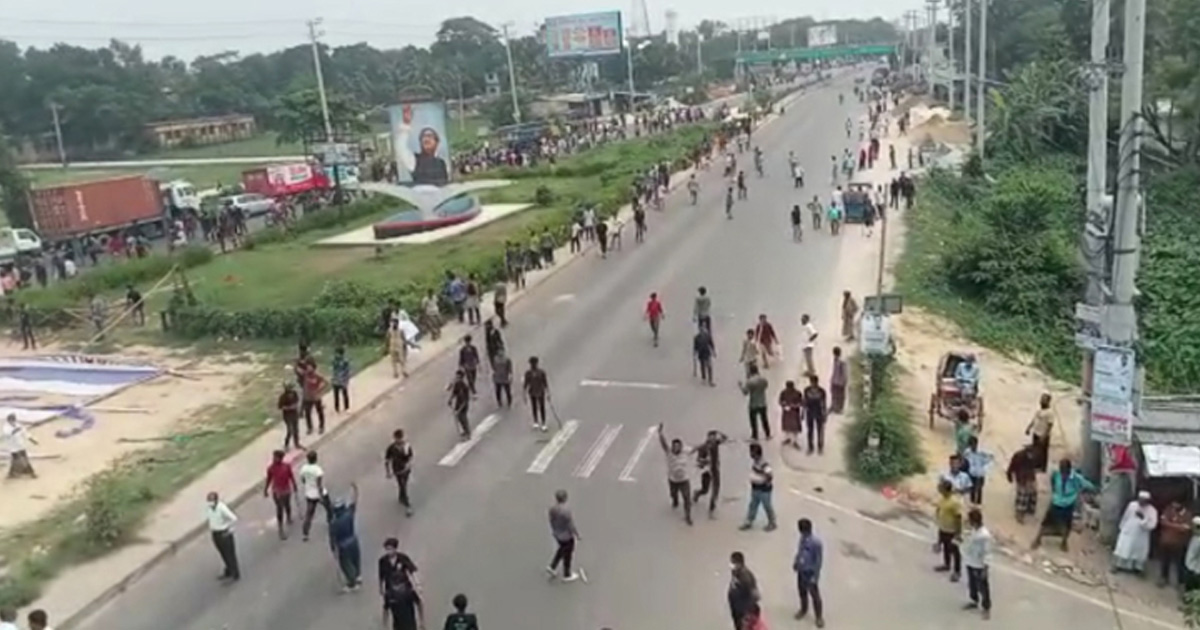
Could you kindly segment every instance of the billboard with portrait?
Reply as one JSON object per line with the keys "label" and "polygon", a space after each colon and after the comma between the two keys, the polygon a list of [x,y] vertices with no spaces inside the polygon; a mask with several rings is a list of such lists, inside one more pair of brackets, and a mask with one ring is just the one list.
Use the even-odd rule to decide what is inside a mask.
{"label": "billboard with portrait", "polygon": [[621,15],[619,11],[602,12],[551,17],[546,20],[544,26],[544,34],[548,57],[553,58],[587,57],[619,54],[623,49],[623,36]]}
{"label": "billboard with portrait", "polygon": [[443,186],[450,182],[452,170],[445,104],[439,101],[405,103],[389,107],[389,115],[391,140],[396,161],[398,183],[412,185]]}
{"label": "billboard with portrait", "polygon": [[837,28],[836,24],[825,24],[813,26],[808,29],[808,47],[812,48],[819,47],[835,46],[837,43]]}

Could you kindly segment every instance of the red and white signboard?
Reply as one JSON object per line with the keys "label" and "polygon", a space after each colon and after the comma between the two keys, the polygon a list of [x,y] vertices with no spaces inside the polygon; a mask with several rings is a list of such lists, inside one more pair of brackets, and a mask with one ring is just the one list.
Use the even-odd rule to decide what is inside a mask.
{"label": "red and white signboard", "polygon": [[247,191],[273,197],[296,194],[313,190],[325,189],[329,187],[328,178],[323,170],[307,163],[292,163],[269,166],[244,172],[243,177],[244,187]]}

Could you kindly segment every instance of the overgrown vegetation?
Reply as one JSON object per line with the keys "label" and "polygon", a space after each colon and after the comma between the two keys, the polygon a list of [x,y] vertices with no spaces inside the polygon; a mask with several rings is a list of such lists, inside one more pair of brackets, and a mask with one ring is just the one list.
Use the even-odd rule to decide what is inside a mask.
{"label": "overgrown vegetation", "polygon": [[897,389],[895,372],[898,368],[889,356],[870,359],[872,393],[865,392],[866,380],[859,370],[852,370],[851,395],[855,399],[853,420],[846,426],[844,452],[847,468],[853,478],[864,483],[879,485],[896,482],[906,477],[924,472],[925,468],[919,437],[913,424],[911,409]]}

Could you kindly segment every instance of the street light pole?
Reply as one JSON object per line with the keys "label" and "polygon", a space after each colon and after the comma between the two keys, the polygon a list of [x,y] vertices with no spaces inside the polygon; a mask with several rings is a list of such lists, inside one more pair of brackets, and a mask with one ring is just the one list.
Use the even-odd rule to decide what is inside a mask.
{"label": "street light pole", "polygon": [[972,39],[973,5],[972,0],[965,0],[963,21],[964,29],[963,56],[964,82],[963,103],[964,117],[968,122],[973,118],[971,105],[972,85]]}
{"label": "street light pole", "polygon": [[502,26],[507,62],[514,122],[518,124],[521,122],[521,114],[517,92],[515,71],[509,35],[509,23]]}
{"label": "street light pole", "polygon": [[320,34],[317,29],[322,20],[318,18],[307,22],[309,32],[315,72],[323,120],[326,141],[332,143],[334,139],[321,62],[319,43]]}
{"label": "street light pole", "polygon": [[634,109],[635,89],[634,79],[633,58],[635,45],[631,42],[626,40],[627,58],[627,72],[629,96],[629,108],[631,113]]}
{"label": "street light pole", "polygon": [[947,16],[948,50],[950,74],[948,86],[948,97],[949,107],[951,114],[955,111],[958,70],[955,53],[954,38],[955,8],[955,0],[946,0],[947,8]]}

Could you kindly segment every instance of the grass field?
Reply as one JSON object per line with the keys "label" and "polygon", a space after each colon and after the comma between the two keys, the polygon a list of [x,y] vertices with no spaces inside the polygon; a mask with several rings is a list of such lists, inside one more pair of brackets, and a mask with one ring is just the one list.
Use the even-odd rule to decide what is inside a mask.
{"label": "grass field", "polygon": [[30,170],[26,172],[35,188],[98,180],[131,175],[145,175],[164,181],[179,179],[190,181],[199,191],[215,187],[219,184],[229,185],[241,181],[241,173],[252,166],[240,164],[217,164],[211,165],[177,166],[168,167],[105,169],[87,169],[75,168],[44,170]]}

